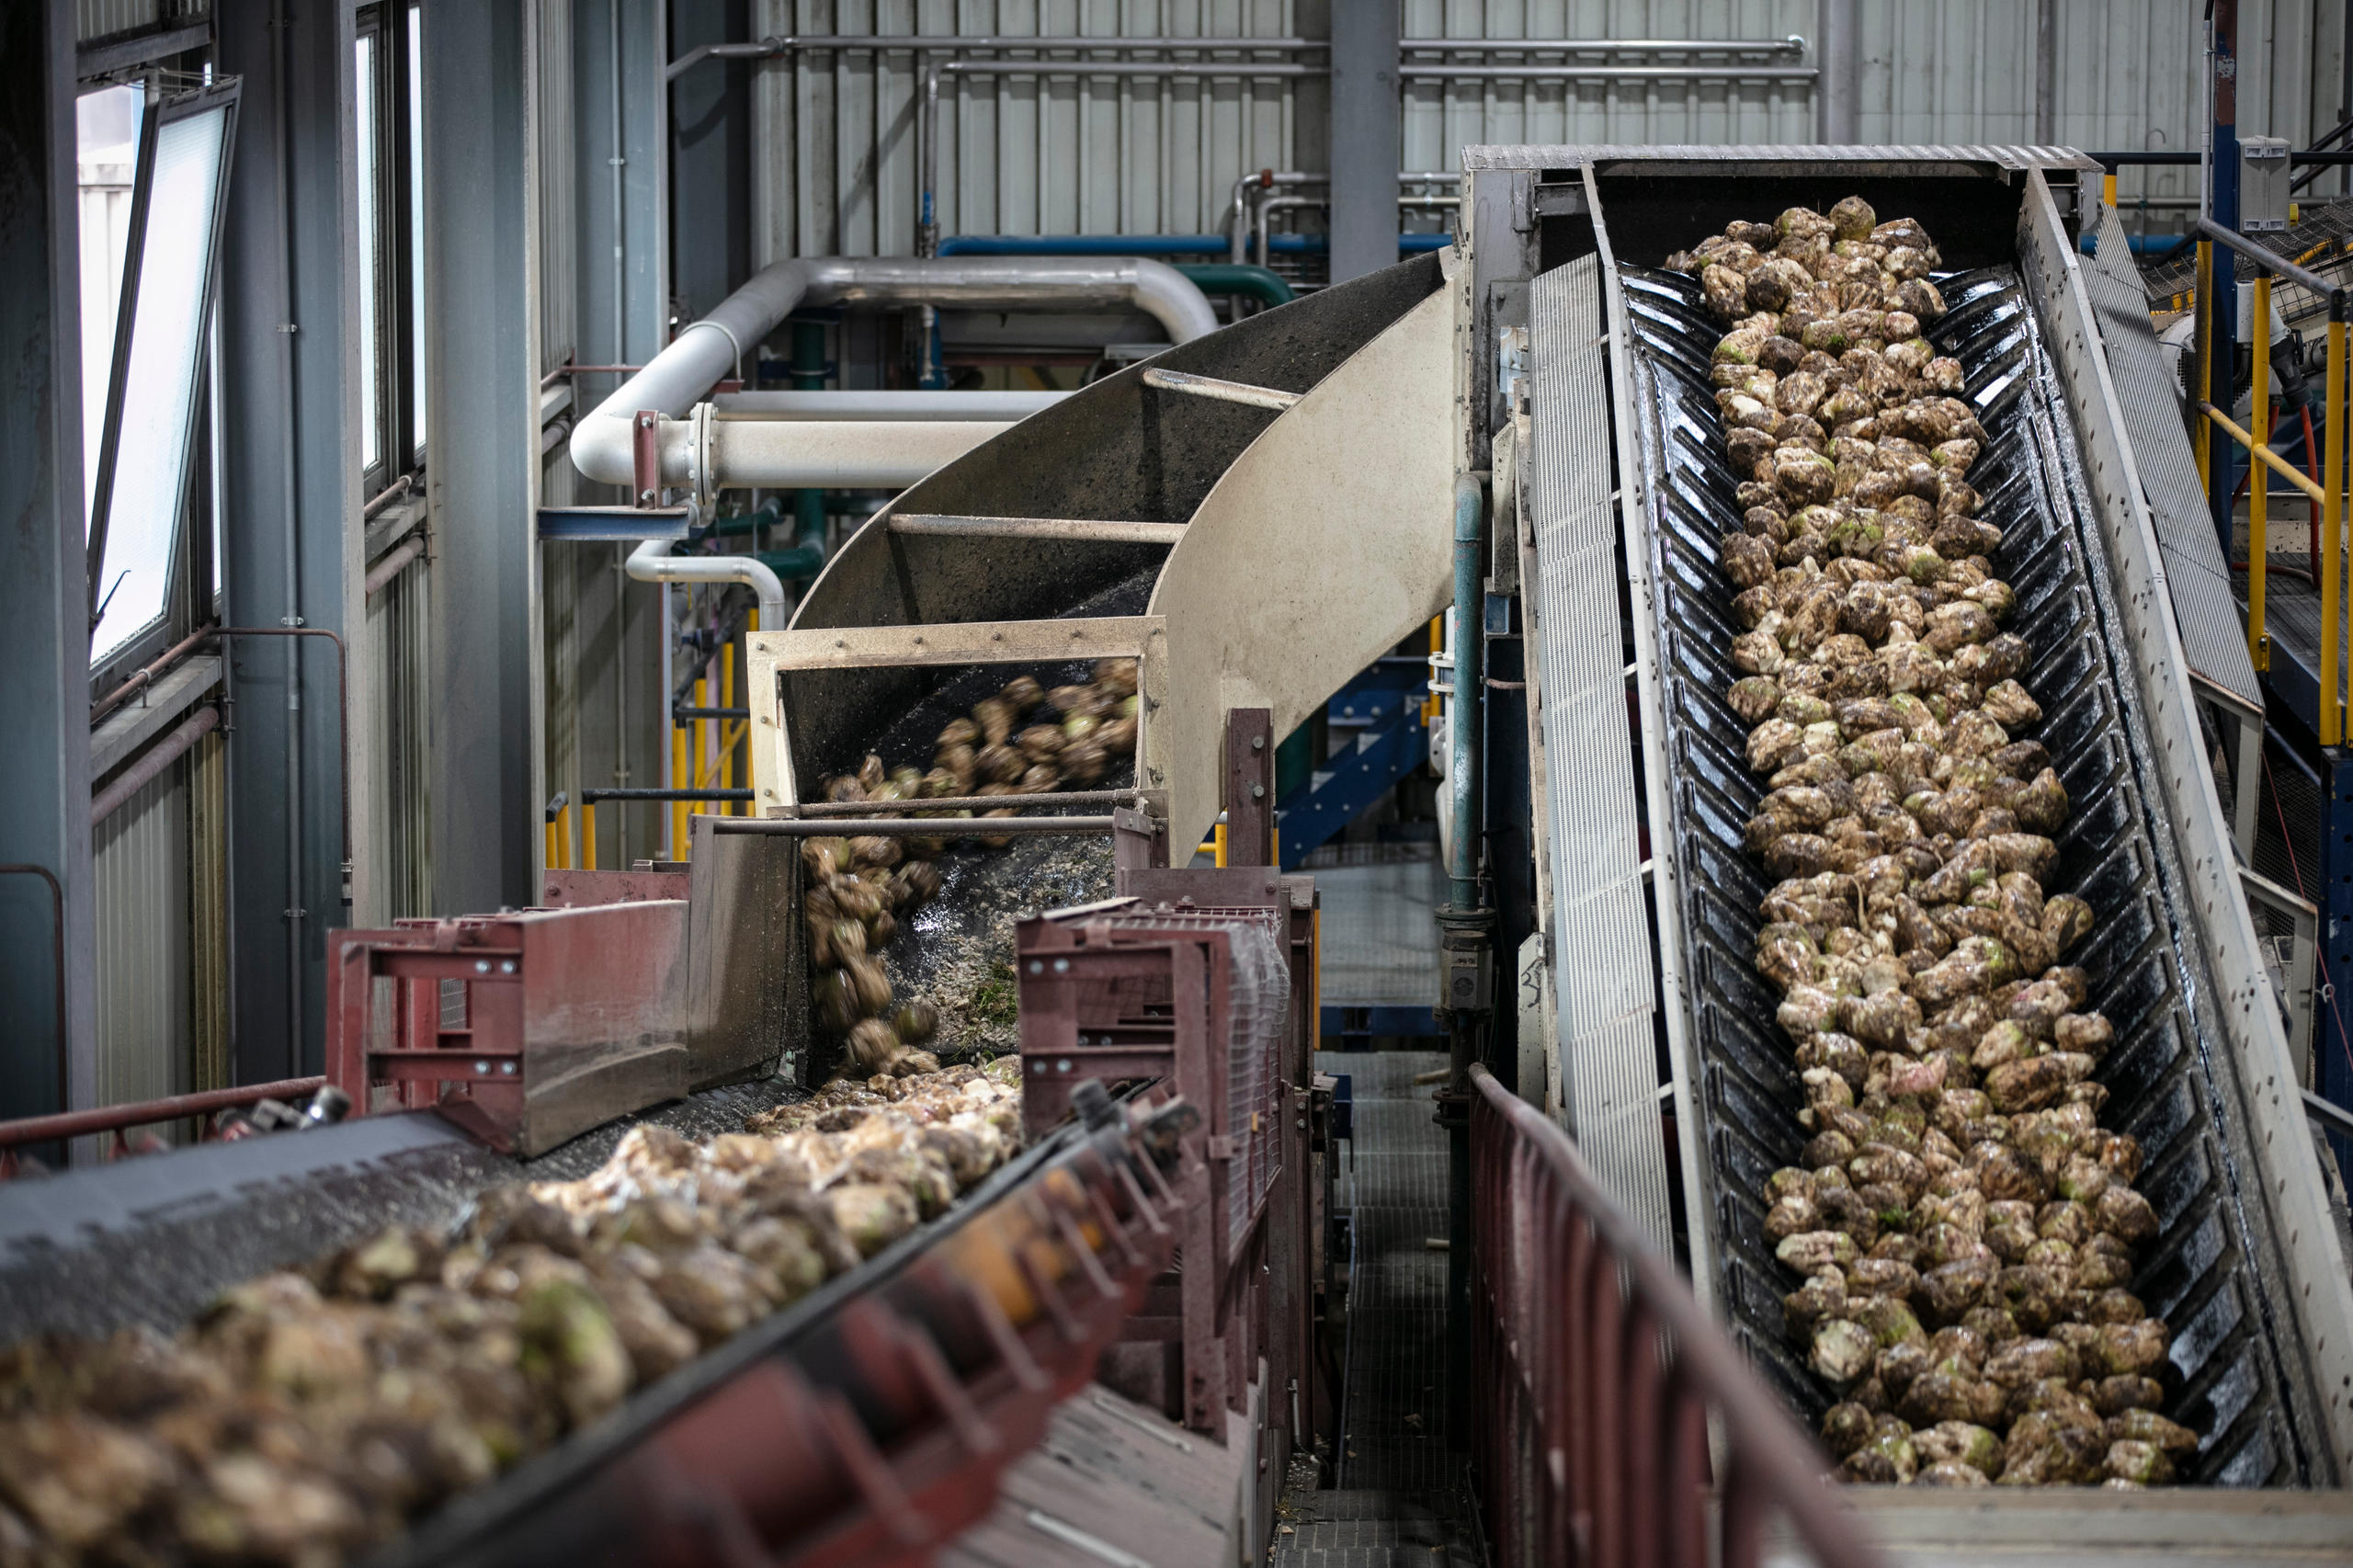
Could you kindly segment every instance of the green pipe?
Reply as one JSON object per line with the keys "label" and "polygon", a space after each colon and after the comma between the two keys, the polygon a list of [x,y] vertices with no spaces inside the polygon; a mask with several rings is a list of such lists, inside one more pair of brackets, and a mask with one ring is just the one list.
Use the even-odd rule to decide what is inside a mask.
{"label": "green pipe", "polygon": [[1239,295],[1256,299],[1269,308],[1290,302],[1296,297],[1291,288],[1279,275],[1262,266],[1230,263],[1207,263],[1199,264],[1176,264],[1176,268],[1206,294]]}
{"label": "green pipe", "polygon": [[[795,550],[783,554],[795,556],[813,549],[813,562],[805,568],[789,571],[783,565],[770,562],[779,576],[813,576],[823,564],[826,525],[823,491],[804,488],[795,494]],[[792,324],[791,382],[795,390],[822,391],[824,384],[824,328],[821,323],[796,320]]]}

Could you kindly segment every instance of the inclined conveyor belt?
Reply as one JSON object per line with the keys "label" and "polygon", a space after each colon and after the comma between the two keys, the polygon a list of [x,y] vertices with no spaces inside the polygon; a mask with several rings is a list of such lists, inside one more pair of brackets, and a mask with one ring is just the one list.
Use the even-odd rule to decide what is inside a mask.
{"label": "inclined conveyor belt", "polygon": [[[2217,1071],[2224,1041],[2206,960],[2190,935],[2180,856],[2154,783],[2151,735],[2117,621],[2116,592],[2086,495],[2085,469],[2042,326],[2015,268],[1997,266],[1939,278],[1949,310],[1928,332],[1939,353],[1959,358],[1989,444],[1970,475],[2006,540],[1995,568],[2018,593],[2011,624],[2034,651],[2024,683],[2048,715],[2039,731],[2073,802],[2050,890],[2085,897],[2100,923],[2071,958],[2091,975],[2091,1005],[2115,1023],[2118,1042],[2097,1074],[2112,1093],[2101,1120],[2141,1140],[2147,1162],[2140,1185],[2162,1220],[2131,1287],[2175,1333],[2166,1414],[2205,1436],[2185,1482],[2245,1486],[2334,1484],[2325,1402],[2294,1325],[2280,1313],[2288,1276],[2244,1156],[2251,1131]],[[1768,987],[1752,968],[1758,904],[1773,881],[1742,847],[1743,826],[1765,790],[1743,757],[1744,726],[1722,698],[1733,681],[1732,584],[1716,567],[1717,540],[1740,519],[1708,372],[1721,326],[1703,312],[1696,279],[1620,263],[1643,487],[1648,494],[1668,765],[1690,1009],[1687,1025],[1710,1179],[1705,1195],[1718,1311],[1802,1415],[1818,1421],[1829,1396],[1782,1332],[1781,1295],[1796,1284],[1763,1231],[1765,1181],[1800,1149],[1798,1074]]]}

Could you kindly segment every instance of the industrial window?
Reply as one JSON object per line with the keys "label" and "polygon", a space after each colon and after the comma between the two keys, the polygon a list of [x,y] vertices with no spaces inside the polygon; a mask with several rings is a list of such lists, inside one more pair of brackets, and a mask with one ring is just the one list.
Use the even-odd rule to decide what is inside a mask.
{"label": "industrial window", "polygon": [[422,24],[417,6],[369,6],[359,10],[355,54],[361,290],[362,451],[366,494],[374,495],[421,463],[426,435],[423,386],[421,190],[422,108],[417,65]]}
{"label": "industrial window", "polygon": [[[94,361],[85,381],[88,569],[93,665],[101,665],[165,620],[176,580],[195,569],[187,528],[190,478],[201,432],[214,272],[238,100],[234,82],[160,85],[94,94],[83,117],[82,204],[98,222],[85,223],[82,291],[86,306],[111,318],[85,327]],[[102,402],[89,378],[103,377]]]}

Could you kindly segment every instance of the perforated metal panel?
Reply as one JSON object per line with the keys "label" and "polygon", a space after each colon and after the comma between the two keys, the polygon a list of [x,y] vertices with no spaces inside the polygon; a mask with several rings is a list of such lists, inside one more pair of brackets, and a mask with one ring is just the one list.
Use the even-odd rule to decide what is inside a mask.
{"label": "perforated metal panel", "polygon": [[1527,503],[1536,554],[1535,578],[1528,585],[1529,651],[1537,674],[1550,885],[1550,932],[1560,1077],[1566,1121],[1597,1176],[1665,1251],[1672,1245],[1666,1162],[1661,1127],[1651,947],[1640,871],[1639,824],[1629,729],[1611,476],[1598,259],[1588,256],[1536,278],[1530,295],[1533,437]]}

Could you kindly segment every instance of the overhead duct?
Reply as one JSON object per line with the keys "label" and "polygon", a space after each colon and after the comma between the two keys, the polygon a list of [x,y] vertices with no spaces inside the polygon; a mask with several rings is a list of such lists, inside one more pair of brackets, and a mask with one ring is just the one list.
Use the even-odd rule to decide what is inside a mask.
{"label": "overhead duct", "polygon": [[[1142,258],[1047,257],[854,258],[794,258],[771,265],[690,326],[578,425],[570,445],[576,468],[592,482],[627,485],[634,480],[631,417],[647,409],[664,416],[665,482],[688,483],[693,437],[672,421],[691,411],[717,381],[733,374],[790,313],[804,304],[944,305],[1010,311],[1075,310],[1111,305],[1136,307],[1157,319],[1176,344],[1216,331],[1219,324],[1203,291],[1171,266]],[[930,468],[906,475],[907,453],[925,445],[926,421],[870,426],[835,442],[824,479],[739,477],[723,459],[718,472],[699,475],[706,490],[727,484],[904,484]],[[955,443],[952,457],[995,432],[985,421],[960,420],[939,439]],[[794,441],[809,440],[823,426],[802,423],[789,434]]]}

